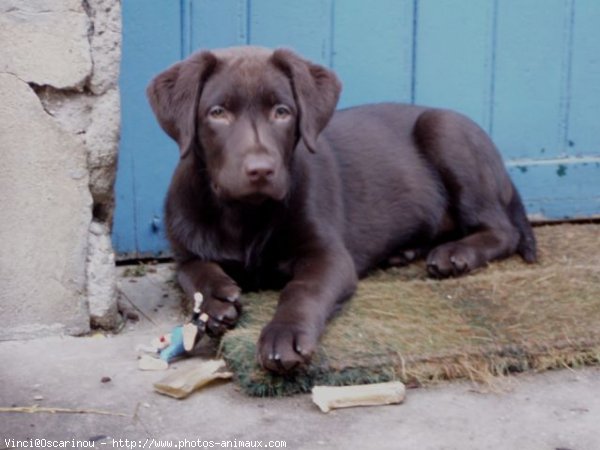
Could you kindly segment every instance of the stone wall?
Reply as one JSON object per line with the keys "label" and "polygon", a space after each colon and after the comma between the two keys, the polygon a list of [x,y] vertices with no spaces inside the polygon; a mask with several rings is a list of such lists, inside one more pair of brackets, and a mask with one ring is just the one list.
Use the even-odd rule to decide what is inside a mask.
{"label": "stone wall", "polygon": [[90,325],[113,328],[118,321],[114,259],[110,238],[114,197],[113,192],[120,121],[119,112],[118,72],[120,63],[121,15],[120,0],[0,0],[0,198],[0,306],[3,325],[0,329],[0,339],[25,338],[58,333],[81,334],[89,331]]}

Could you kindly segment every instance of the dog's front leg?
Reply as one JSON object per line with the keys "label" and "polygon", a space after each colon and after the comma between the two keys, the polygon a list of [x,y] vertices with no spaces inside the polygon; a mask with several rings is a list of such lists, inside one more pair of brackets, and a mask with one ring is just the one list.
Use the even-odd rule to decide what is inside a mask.
{"label": "dog's front leg", "polygon": [[237,284],[223,270],[217,263],[195,259],[180,264],[178,268],[178,281],[189,299],[193,299],[195,292],[201,292],[204,298],[201,309],[209,315],[207,326],[208,333],[213,336],[222,335],[228,328],[232,328],[237,321],[241,312],[240,295],[241,291]]}
{"label": "dog's front leg", "polygon": [[257,357],[262,367],[271,371],[282,373],[288,372],[301,365],[307,364],[318,343],[327,321],[339,307],[343,301],[349,298],[355,291],[357,279],[354,263],[348,252],[341,245],[315,250],[297,260],[293,268],[293,278],[282,291],[274,317],[263,329],[258,343]]}

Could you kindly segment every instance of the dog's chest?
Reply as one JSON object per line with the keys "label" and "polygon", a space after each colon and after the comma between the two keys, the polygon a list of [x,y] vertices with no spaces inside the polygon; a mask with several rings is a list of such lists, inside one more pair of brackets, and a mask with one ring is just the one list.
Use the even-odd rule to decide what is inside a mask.
{"label": "dog's chest", "polygon": [[247,260],[248,246],[244,244],[241,230],[237,229],[225,221],[219,223],[218,226],[208,226],[204,225],[197,228],[193,238],[190,250],[195,254],[202,259],[217,262],[231,261],[243,264]]}
{"label": "dog's chest", "polygon": [[260,221],[255,218],[222,216],[216,223],[203,224],[196,228],[192,251],[200,258],[217,262],[227,262],[236,263],[249,269],[257,269],[269,262],[272,263],[277,252],[274,244],[277,234],[276,225],[268,221]]}

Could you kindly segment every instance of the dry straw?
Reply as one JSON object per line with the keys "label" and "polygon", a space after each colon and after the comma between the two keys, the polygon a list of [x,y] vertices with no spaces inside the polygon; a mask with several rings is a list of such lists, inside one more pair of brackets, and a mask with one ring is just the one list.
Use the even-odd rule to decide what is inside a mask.
{"label": "dry straw", "polygon": [[278,295],[270,291],[246,296],[245,313],[239,326],[223,338],[221,350],[236,379],[248,394],[260,396],[284,395],[309,391],[314,384],[339,385],[400,380],[413,386],[449,379],[466,379],[489,382],[494,376],[530,370],[537,371],[563,367],[574,367],[600,363],[600,224],[546,226],[535,229],[539,244],[540,263],[528,266],[517,257],[493,264],[484,270],[460,279],[438,281],[426,279],[423,262],[404,268],[378,272],[361,282],[357,294],[331,323],[311,366],[305,370],[286,377],[269,375],[259,368],[255,363],[256,342],[262,327],[272,316]]}

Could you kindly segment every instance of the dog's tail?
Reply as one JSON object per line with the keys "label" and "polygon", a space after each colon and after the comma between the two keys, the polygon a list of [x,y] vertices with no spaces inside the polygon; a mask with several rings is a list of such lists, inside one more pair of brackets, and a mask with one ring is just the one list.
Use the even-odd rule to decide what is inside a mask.
{"label": "dog's tail", "polygon": [[531,224],[527,218],[525,209],[520,196],[513,183],[513,193],[512,198],[507,207],[508,214],[511,221],[518,231],[520,236],[517,248],[517,253],[528,263],[535,263],[537,260],[537,246],[535,236]]}

